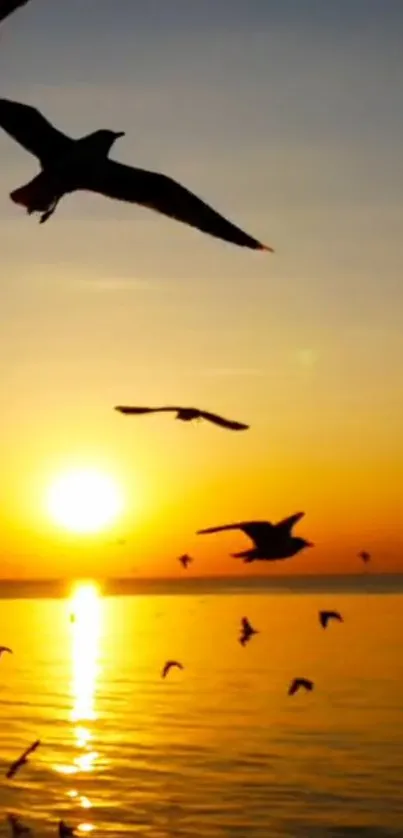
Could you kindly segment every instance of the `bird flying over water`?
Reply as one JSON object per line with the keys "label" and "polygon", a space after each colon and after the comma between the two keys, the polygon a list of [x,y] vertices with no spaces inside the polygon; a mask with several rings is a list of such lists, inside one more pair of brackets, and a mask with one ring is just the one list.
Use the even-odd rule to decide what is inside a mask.
{"label": "bird flying over water", "polygon": [[74,835],[75,837],[75,832],[73,828],[69,826],[62,820],[59,823],[59,828],[58,826],[59,834],[60,838],[73,838]]}
{"label": "bird flying over water", "polygon": [[169,672],[171,668],[176,667],[182,670],[184,669],[183,665],[179,662],[174,660],[170,660],[165,663],[160,677],[165,678]]}
{"label": "bird flying over water", "polygon": [[108,158],[111,147],[118,138],[124,136],[124,132],[101,129],[76,141],[57,129],[35,108],[8,99],[0,99],[0,126],[39,160],[42,170],[31,182],[11,192],[10,197],[14,202],[25,207],[29,215],[35,212],[41,213],[40,223],[46,222],[54,212],[59,202],[64,195],[81,190],[91,191],[113,199],[142,205],[222,240],[250,249],[272,251],[272,248],[263,244],[243,231],[213,209],[187,189],[166,175],[124,165]]}
{"label": "bird flying over water", "polygon": [[13,838],[21,838],[21,836],[30,836],[32,833],[30,828],[22,823],[18,817],[12,814],[8,814],[7,816]]}
{"label": "bird flying over water", "polygon": [[161,412],[176,412],[176,419],[181,421],[188,422],[195,420],[205,420],[230,430],[245,430],[250,427],[245,424],[223,418],[222,416],[195,408],[191,408],[176,406],[166,406],[154,408],[150,407],[120,406],[113,408],[117,411],[125,415],[138,415]]}
{"label": "bird flying over water", "polygon": [[362,550],[359,554],[358,552],[358,556],[364,563],[368,563],[370,561],[371,557],[370,553],[364,550]]}
{"label": "bird flying over water", "polygon": [[236,558],[242,558],[246,564],[258,560],[266,560],[271,561],[289,558],[307,547],[313,546],[311,542],[299,537],[292,536],[292,528],[306,513],[299,512],[275,524],[264,521],[253,521],[230,524],[199,530],[197,534],[209,534],[226,530],[239,529],[245,533],[254,543],[254,548],[231,555]]}
{"label": "bird flying over water", "polygon": [[319,612],[319,620],[321,624],[324,629],[326,628],[330,620],[335,620],[343,623],[343,619],[340,613],[335,611],[326,611],[324,610]]}
{"label": "bird flying over water", "polygon": [[288,690],[288,695],[293,696],[298,690],[302,688],[308,691],[312,691],[314,687],[314,682],[308,679],[302,678],[295,678],[291,683]]}
{"label": "bird flying over water", "polygon": [[0,658],[2,654],[6,652],[6,653],[13,654],[12,650],[8,647],[4,646],[0,646]]}
{"label": "bird flying over water", "polygon": [[193,561],[192,557],[187,554],[184,554],[178,558],[178,560],[182,565],[186,570],[188,566],[188,565],[193,562]]}
{"label": "bird flying over water", "polygon": [[249,621],[247,617],[243,617],[241,621],[241,633],[239,639],[240,645],[244,646],[248,643],[252,636],[260,632],[253,628]]}
{"label": "bird flying over water", "polygon": [[36,740],[33,744],[28,747],[18,759],[11,764],[6,774],[7,779],[11,779],[16,773],[20,768],[28,762],[28,756],[36,750],[40,744],[40,740]]}
{"label": "bird flying over water", "polygon": [[30,0],[0,0],[0,23],[13,12],[19,8],[27,4]]}

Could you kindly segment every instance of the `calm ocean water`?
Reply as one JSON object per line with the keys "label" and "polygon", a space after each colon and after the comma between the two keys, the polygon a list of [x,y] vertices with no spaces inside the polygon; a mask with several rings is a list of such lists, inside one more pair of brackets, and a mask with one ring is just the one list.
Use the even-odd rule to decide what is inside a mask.
{"label": "calm ocean water", "polygon": [[[3,655],[0,662],[0,772],[33,740],[40,737],[43,745],[13,780],[0,782],[1,813],[16,812],[38,835],[55,834],[57,821],[62,817],[85,833],[123,835],[129,832],[154,838],[222,838],[279,838],[303,836],[403,836],[403,591],[401,581],[368,579],[364,576],[350,582],[305,580],[288,585],[207,583],[192,583],[180,593],[175,587],[135,596],[101,596],[94,587],[81,582],[67,599],[22,599],[18,590],[3,587],[0,603],[0,643],[12,646],[15,655]],[[313,693],[287,697],[287,686],[294,676],[312,677],[317,687]],[[260,632],[245,649],[237,642],[240,618],[246,615]],[[346,621],[322,631],[316,615],[320,608],[339,609]],[[182,661],[186,669],[172,671],[165,681],[160,678],[161,667],[169,657]],[[0,834],[8,834],[3,816]]]}

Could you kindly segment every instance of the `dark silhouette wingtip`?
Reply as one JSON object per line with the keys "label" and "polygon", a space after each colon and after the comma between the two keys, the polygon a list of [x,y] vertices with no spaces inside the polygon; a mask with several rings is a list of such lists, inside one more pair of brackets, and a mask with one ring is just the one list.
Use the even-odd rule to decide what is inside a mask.
{"label": "dark silhouette wingtip", "polygon": [[270,246],[266,245],[262,243],[259,243],[259,245],[258,250],[273,253],[275,253],[275,249]]}

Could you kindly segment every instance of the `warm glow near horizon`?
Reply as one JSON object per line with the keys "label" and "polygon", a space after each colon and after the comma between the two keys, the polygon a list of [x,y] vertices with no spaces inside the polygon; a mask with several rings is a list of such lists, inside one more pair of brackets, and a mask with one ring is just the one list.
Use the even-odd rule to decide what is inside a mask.
{"label": "warm glow near horizon", "polygon": [[47,500],[47,508],[52,520],[67,530],[77,533],[92,533],[104,530],[116,520],[122,509],[123,503],[117,484],[110,476],[94,469],[75,469],[59,476],[53,480],[48,491]]}

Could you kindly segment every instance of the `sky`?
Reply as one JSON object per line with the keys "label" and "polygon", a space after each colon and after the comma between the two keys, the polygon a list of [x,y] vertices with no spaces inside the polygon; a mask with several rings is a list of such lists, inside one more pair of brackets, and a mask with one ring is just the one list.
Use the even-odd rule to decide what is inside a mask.
{"label": "sky", "polygon": [[[160,576],[177,574],[175,555],[191,552],[200,575],[262,572],[262,566],[242,566],[229,556],[248,545],[241,533],[196,537],[196,529],[246,519],[277,520],[302,509],[307,514],[295,531],[315,543],[315,548],[266,570],[273,573],[360,572],[356,553],[369,548],[375,571],[403,571],[402,495],[403,462],[402,201],[403,86],[402,81],[403,10],[400,0],[339,0],[338,4],[292,0],[169,0],[33,0],[2,24],[0,56],[1,96],[36,106],[61,129],[76,137],[104,126],[127,132],[110,155],[128,164],[165,172],[191,189],[254,236],[275,247],[274,256],[235,248],[143,209],[80,193],[63,199],[52,219],[42,227],[9,200],[8,193],[36,175],[37,161],[0,131],[0,207],[2,274],[0,285],[1,462],[0,531],[4,577],[90,574]],[[111,530],[85,537],[61,529],[50,517],[44,501],[49,484],[68,470],[92,466],[115,480],[124,497],[125,509]],[[112,411],[118,403],[195,405],[250,424],[250,431],[237,435],[206,424],[184,425],[165,415],[127,419]]]}

